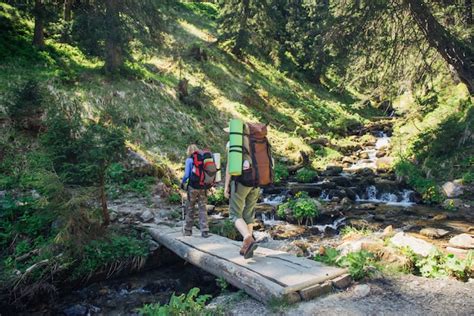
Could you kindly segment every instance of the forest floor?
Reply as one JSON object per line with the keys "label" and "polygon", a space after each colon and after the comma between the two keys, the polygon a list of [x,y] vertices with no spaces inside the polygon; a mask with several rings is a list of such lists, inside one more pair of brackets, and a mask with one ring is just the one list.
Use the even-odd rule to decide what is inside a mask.
{"label": "forest floor", "polygon": [[384,275],[359,284],[355,284],[343,291],[335,293],[309,301],[289,306],[280,306],[272,307],[266,306],[250,298],[235,299],[236,294],[231,294],[219,296],[212,302],[210,306],[225,305],[228,315],[310,315],[431,315],[471,315],[474,310],[474,282],[464,283],[458,281],[442,279],[430,279],[409,275]]}

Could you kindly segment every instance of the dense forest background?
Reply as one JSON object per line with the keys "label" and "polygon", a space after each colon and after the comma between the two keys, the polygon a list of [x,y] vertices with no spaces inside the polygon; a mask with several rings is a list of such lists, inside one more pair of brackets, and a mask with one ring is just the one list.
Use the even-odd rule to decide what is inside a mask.
{"label": "dense forest background", "polygon": [[[158,179],[175,194],[186,145],[194,142],[222,153],[227,139],[222,129],[231,117],[267,123],[270,127],[270,140],[281,165],[291,165],[308,156],[311,168],[319,170],[342,159],[346,148],[355,145],[352,136],[375,117],[392,116],[394,124],[392,159],[389,167],[421,194],[426,203],[442,203],[439,185],[448,180],[462,179],[467,183],[474,182],[474,58],[472,0],[343,0],[257,0],[200,1],[148,0],[53,0],[17,1],[0,1],[0,233],[1,281],[18,302],[39,291],[52,294],[57,282],[74,282],[99,271],[121,258],[129,258],[126,265],[139,267],[145,254],[138,231],[107,228],[110,221],[107,202],[125,192],[148,193]],[[131,152],[147,158],[151,165],[139,169],[127,161]],[[37,287],[29,287],[33,279]]]}

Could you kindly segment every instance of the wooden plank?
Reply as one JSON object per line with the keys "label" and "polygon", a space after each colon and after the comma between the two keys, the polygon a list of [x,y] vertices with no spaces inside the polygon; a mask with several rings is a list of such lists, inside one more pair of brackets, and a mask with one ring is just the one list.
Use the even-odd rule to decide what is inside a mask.
{"label": "wooden plank", "polygon": [[243,268],[238,265],[228,261],[219,259],[214,256],[184,244],[173,236],[173,234],[165,233],[160,229],[156,228],[148,228],[152,237],[165,246],[170,249],[183,259],[201,268],[214,275],[225,278],[228,282],[237,287],[242,289],[254,298],[267,303],[273,299],[278,299],[283,298],[291,302],[295,302],[300,300],[299,293],[283,293],[283,287],[273,282],[249,269]]}
{"label": "wooden plank", "polygon": [[259,247],[256,251],[252,259],[245,259],[239,254],[240,244],[229,243],[227,238],[215,235],[205,239],[198,237],[184,237],[178,232],[169,232],[170,235],[191,247],[194,247],[205,252],[247,268],[285,287],[284,292],[287,293],[295,292],[310,286],[321,283],[346,273],[347,270],[334,267],[330,267],[315,261],[296,257],[283,252]]}

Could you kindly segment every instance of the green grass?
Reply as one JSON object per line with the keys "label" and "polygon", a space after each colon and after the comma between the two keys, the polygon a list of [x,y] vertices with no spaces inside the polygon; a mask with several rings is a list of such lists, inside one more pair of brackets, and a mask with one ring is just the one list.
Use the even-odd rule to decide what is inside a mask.
{"label": "green grass", "polygon": [[[307,138],[323,135],[336,136],[351,124],[365,120],[352,106],[353,98],[342,95],[334,94],[323,87],[316,87],[289,77],[283,72],[254,56],[248,56],[245,62],[237,60],[224,49],[214,43],[216,34],[215,23],[217,12],[214,4],[187,2],[173,7],[180,19],[170,21],[169,31],[165,36],[165,44],[160,53],[150,56],[135,56],[141,61],[127,65],[132,75],[128,78],[109,81],[101,74],[102,61],[85,56],[78,48],[49,39],[45,51],[35,52],[29,44],[32,31],[32,21],[19,16],[23,35],[14,34],[10,36],[23,38],[23,46],[16,45],[26,53],[13,52],[11,47],[3,47],[4,54],[19,56],[15,61],[1,62],[0,85],[0,101],[8,100],[10,89],[33,77],[49,85],[59,102],[77,102],[83,106],[85,116],[93,117],[107,100],[125,115],[125,122],[131,130],[130,142],[139,142],[148,153],[160,159],[168,159],[175,167],[180,163],[187,145],[194,142],[218,152],[224,152],[227,135],[222,130],[227,124],[229,118],[236,117],[251,121],[259,120],[270,124],[270,140],[277,155],[295,160],[301,150],[314,155],[313,150],[305,143]],[[202,101],[203,109],[197,109],[181,103],[176,97],[175,88],[180,78],[187,78],[191,87],[202,87],[206,97]],[[200,63],[188,54],[194,45],[202,47],[209,56],[209,61]],[[317,159],[332,158],[336,156],[333,152],[317,154]],[[179,58],[175,58],[177,51],[181,52]],[[28,55],[32,50],[36,57]]]}

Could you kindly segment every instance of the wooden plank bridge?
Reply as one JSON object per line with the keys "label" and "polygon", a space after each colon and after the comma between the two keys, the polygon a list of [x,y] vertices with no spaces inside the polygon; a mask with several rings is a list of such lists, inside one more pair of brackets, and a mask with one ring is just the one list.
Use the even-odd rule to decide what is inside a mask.
{"label": "wooden plank bridge", "polygon": [[181,227],[170,227],[163,225],[146,225],[150,233],[155,240],[185,260],[216,276],[221,277],[234,286],[243,290],[248,294],[258,300],[267,303],[272,300],[285,300],[289,302],[294,302],[310,299],[333,290],[333,286],[340,288],[348,286],[351,280],[347,270],[329,266],[309,259],[296,257],[285,252],[277,251],[262,247],[257,248],[253,258],[245,260],[239,253],[241,243],[226,238],[218,235],[212,235],[208,238],[203,238],[199,235],[183,237]]}

